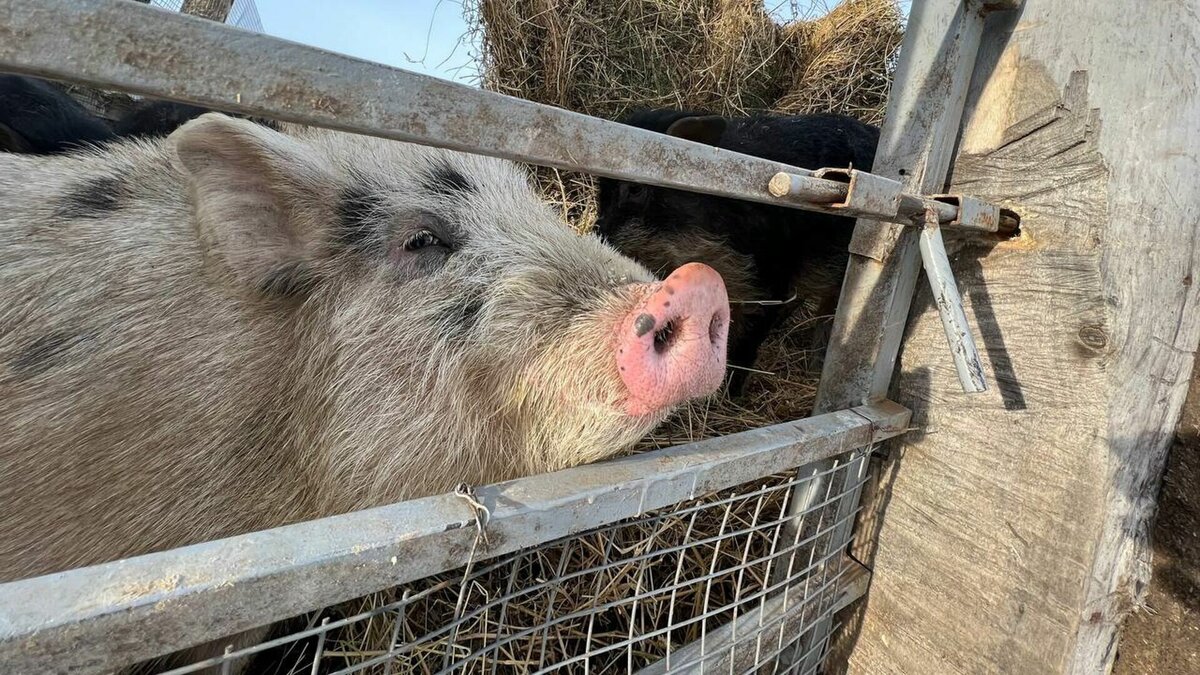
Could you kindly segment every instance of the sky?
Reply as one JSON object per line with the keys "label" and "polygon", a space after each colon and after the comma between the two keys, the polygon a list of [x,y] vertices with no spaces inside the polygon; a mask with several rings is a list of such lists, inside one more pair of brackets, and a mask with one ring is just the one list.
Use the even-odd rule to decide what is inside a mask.
{"label": "sky", "polygon": [[[268,34],[368,60],[470,84],[475,83],[478,73],[473,60],[474,45],[466,34],[468,29],[461,0],[291,0],[255,0],[264,29]],[[764,0],[765,6],[771,14],[782,21],[798,17],[807,18],[837,4],[837,0]],[[901,5],[906,12],[912,0],[902,0]]]}
{"label": "sky", "polygon": [[274,36],[405,69],[469,83],[477,73],[472,57],[472,46],[465,37],[467,28],[461,0],[343,0],[339,3],[328,0],[255,0],[265,32]]}

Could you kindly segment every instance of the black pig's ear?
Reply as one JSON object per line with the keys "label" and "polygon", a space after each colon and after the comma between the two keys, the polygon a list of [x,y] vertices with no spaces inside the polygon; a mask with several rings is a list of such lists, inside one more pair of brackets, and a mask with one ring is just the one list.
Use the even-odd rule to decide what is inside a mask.
{"label": "black pig's ear", "polygon": [[706,115],[684,117],[674,122],[667,128],[666,134],[700,143],[717,146],[726,128],[727,124],[726,118],[716,115]]}
{"label": "black pig's ear", "polygon": [[198,235],[206,254],[218,260],[226,276],[247,291],[268,296],[294,297],[305,294],[315,280],[322,240],[322,224],[329,221],[319,205],[331,203],[334,182],[319,153],[303,142],[258,124],[217,113],[206,113],[184,124],[167,138],[176,152],[177,163],[186,177],[193,198]]}

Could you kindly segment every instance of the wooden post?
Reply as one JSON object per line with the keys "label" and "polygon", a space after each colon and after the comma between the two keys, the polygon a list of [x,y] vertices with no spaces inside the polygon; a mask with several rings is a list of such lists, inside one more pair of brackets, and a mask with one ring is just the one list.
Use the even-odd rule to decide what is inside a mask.
{"label": "wooden post", "polygon": [[1200,334],[1196,267],[1200,202],[1197,173],[1200,150],[1200,25],[1189,2],[1154,0],[1144,7],[1084,0],[1026,0],[1022,10],[988,18],[952,175],[953,189],[1010,206],[1023,214],[1021,237],[987,246],[960,242],[954,269],[983,351],[990,392],[963,396],[927,289],[920,289],[900,360],[896,400],[914,410],[913,427],[893,449],[863,521],[857,552],[875,572],[867,602],[849,626],[857,640],[848,662],[854,673],[1104,673],[1112,667],[1121,621],[1140,599],[1149,574],[1147,536],[1168,445],[1183,403]]}

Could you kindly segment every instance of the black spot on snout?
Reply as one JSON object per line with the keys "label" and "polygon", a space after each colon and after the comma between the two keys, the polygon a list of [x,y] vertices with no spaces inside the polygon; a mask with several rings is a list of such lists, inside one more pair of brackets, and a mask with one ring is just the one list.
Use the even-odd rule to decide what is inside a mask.
{"label": "black spot on snout", "polygon": [[70,190],[63,198],[59,206],[57,216],[68,218],[83,218],[96,219],[106,217],[119,209],[128,196],[128,190],[123,180],[111,176],[90,178]]}
{"label": "black spot on snout", "polygon": [[68,351],[85,340],[85,336],[75,333],[63,331],[56,331],[45,335],[33,341],[20,350],[9,362],[10,369],[20,377],[30,377],[47,371],[59,364]]}
{"label": "black spot on snout", "polygon": [[382,245],[380,220],[384,210],[381,196],[362,184],[357,182],[341,190],[337,207],[338,217],[338,226],[335,236],[336,243],[344,249],[365,252],[380,249]]}
{"label": "black spot on snout", "polygon": [[653,316],[649,314],[643,313],[635,319],[634,327],[637,336],[641,337],[653,330],[656,322]]}
{"label": "black spot on snout", "polygon": [[316,281],[308,267],[302,262],[292,262],[280,266],[267,275],[260,285],[260,291],[264,296],[288,300],[301,298],[307,296],[313,288]]}
{"label": "black spot on snout", "polygon": [[454,197],[473,192],[476,190],[475,186],[459,171],[448,164],[443,164],[428,174],[422,184],[425,189],[433,194],[448,197]]}

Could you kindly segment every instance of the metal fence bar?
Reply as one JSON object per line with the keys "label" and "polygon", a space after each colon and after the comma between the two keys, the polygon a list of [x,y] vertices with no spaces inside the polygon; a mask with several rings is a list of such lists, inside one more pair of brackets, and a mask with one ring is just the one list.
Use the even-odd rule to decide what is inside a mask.
{"label": "metal fence bar", "polygon": [[967,198],[965,210],[959,195],[923,195],[904,192],[901,182],[863,171],[829,168],[812,170],[811,175],[780,173],[771,178],[767,189],[773,196],[802,208],[810,200],[808,179],[812,177],[821,178],[832,176],[847,184],[845,200],[829,205],[832,213],[906,225],[924,224],[929,212],[934,212],[939,225],[956,229],[1012,235],[1019,228],[1019,215],[1010,209],[995,206],[974,198]]}
{"label": "metal fence bar", "polygon": [[921,230],[919,247],[924,271],[943,325],[951,355],[962,387],[966,393],[980,393],[987,390],[981,358],[969,326],[960,294],[956,284],[940,230],[931,212],[926,226]]}
{"label": "metal fence bar", "polygon": [[[638,671],[638,675],[659,675],[702,664],[705,671],[718,672],[744,671],[745,667],[735,668],[732,650],[739,643],[758,638],[764,634],[763,628],[781,622],[784,631],[793,634],[802,627],[803,615],[789,614],[786,599],[782,594],[767,599],[758,607],[742,614],[735,620],[710,633],[705,645],[694,642],[674,651],[670,657]],[[865,567],[849,558],[844,557],[835,564],[836,590],[827,613],[834,614],[866,594],[871,574]]]}
{"label": "metal fence bar", "polygon": [[[749,156],[334,53],[125,0],[0,0],[0,69],[101,86],[228,111],[266,116],[286,121],[423,144],[675,188],[840,215],[847,213],[832,206],[847,200],[848,184],[814,177],[812,171]],[[790,174],[789,200],[780,200],[767,187],[778,173]],[[948,227],[956,219],[957,207],[938,208]],[[904,216],[895,216],[902,224],[917,225]]]}
{"label": "metal fence bar", "polygon": [[[544,579],[539,578],[515,591],[512,586],[515,574],[509,577],[508,591],[500,597],[491,597],[465,614],[442,624],[402,647],[392,649],[337,673],[355,672],[390,663],[395,659],[431,647],[440,652],[438,646],[466,624],[482,620],[498,605],[504,607],[523,598],[570,583],[573,576],[602,573],[605,569],[627,567],[635,562],[640,567],[654,558],[668,556],[706,541],[711,543],[764,530],[777,530],[788,519],[782,515],[767,522],[749,523],[715,537],[682,545],[655,549],[601,564]],[[676,582],[679,586],[657,586],[651,590],[589,606],[571,613],[550,615],[541,622],[497,635],[448,668],[453,670],[515,642],[541,632],[544,626],[567,622],[587,616],[590,620],[600,613],[627,604],[649,599],[675,589],[707,582],[747,568],[786,557],[790,551],[816,546],[838,523],[830,523],[824,529],[784,548],[772,548],[770,553],[751,561],[742,560],[739,564],[710,570],[706,575]],[[403,609],[411,603],[426,598],[446,586],[443,582],[416,593],[406,588],[402,602],[383,605],[351,617],[322,624],[321,628],[302,631],[288,637],[233,652],[232,657],[239,658],[299,638],[317,635],[332,629],[340,629],[372,617]],[[815,578],[820,571],[823,581],[828,575],[823,573],[833,557],[842,555],[824,549],[821,557],[774,586],[762,588],[756,583],[753,598],[742,598],[748,605],[754,599],[765,601],[768,594],[797,577]],[[706,607],[703,615],[667,623],[669,630],[696,623],[707,625],[709,619],[737,606],[738,602],[734,601],[714,609]],[[227,657],[217,657],[173,670],[162,675],[181,675],[203,671],[208,668],[228,663]],[[592,656],[620,648],[620,643],[589,648],[586,653],[568,661],[545,665],[559,667],[582,660],[586,667]],[[476,567],[475,571],[463,578],[460,584],[473,584],[477,578],[511,565],[510,560]],[[724,504],[727,516],[735,504],[723,499],[712,503],[706,499],[699,504],[691,505],[683,510],[695,513]],[[746,498],[762,497],[771,492],[788,490],[787,485],[760,488],[733,498],[740,501]],[[620,529],[623,525],[618,524],[589,531],[589,535]],[[649,636],[645,632],[632,639],[621,642],[629,647]],[[807,597],[799,597],[794,604],[803,608],[811,599]],[[570,546],[573,540],[569,537],[549,544]],[[833,503],[836,497],[817,505],[822,507]],[[671,515],[664,514],[652,520],[670,519]],[[832,593],[832,587],[821,585]],[[665,637],[667,633],[659,632],[654,633]]]}
{"label": "metal fence bar", "polygon": [[[920,193],[943,192],[958,135],[966,94],[977,58],[985,13],[998,6],[962,0],[930,0],[913,4],[873,169],[875,173],[901,182],[906,189]],[[918,231],[861,218],[852,239],[850,259],[818,391],[816,413],[887,397],[921,266]],[[833,619],[825,618],[800,645],[799,653],[781,654],[781,662],[788,665],[798,656],[811,655],[799,665],[801,672],[815,668],[813,646],[828,638]],[[797,519],[795,527],[802,528],[805,512],[821,492],[820,479],[798,487],[790,508]],[[847,491],[840,513],[857,509],[862,496],[860,488]],[[868,463],[865,456],[844,476],[846,481],[861,481]],[[844,547],[850,543],[852,523],[839,532],[834,545]],[[829,463],[820,463],[811,468],[818,472]]]}
{"label": "metal fence bar", "polygon": [[[103,672],[106,663],[139,661],[459,567],[469,562],[476,531],[473,507],[454,495],[442,495],[0,585],[0,660],[16,672]],[[486,542],[479,541],[475,560],[479,561],[617,521],[878,442],[904,432],[909,418],[908,410],[889,402],[880,403],[611,461],[518,480],[478,489],[475,497],[490,509]]]}

